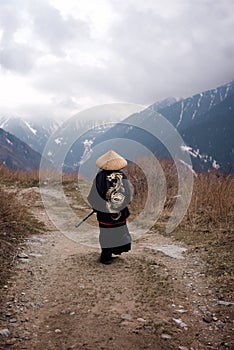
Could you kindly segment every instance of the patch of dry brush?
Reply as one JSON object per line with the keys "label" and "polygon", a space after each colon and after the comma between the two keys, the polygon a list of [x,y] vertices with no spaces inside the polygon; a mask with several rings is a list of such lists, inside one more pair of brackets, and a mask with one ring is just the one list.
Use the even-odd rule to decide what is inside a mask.
{"label": "patch of dry brush", "polygon": [[[191,201],[188,210],[181,223],[173,233],[174,237],[185,242],[189,245],[190,250],[199,251],[207,263],[207,268],[205,273],[214,277],[215,285],[217,292],[223,294],[232,301],[234,297],[233,253],[234,245],[234,177],[230,174],[223,174],[217,171],[211,171],[213,172],[199,173],[194,177],[193,191]],[[166,179],[167,187],[167,193],[163,211],[154,228],[163,233],[166,223],[175,204],[178,187],[177,171],[174,165],[168,161],[163,161],[161,164]],[[142,170],[133,165],[127,169],[129,178],[132,182],[134,186],[135,199],[131,204],[131,210],[135,213],[139,212],[139,207],[143,208],[146,200],[147,188]],[[149,160],[144,170],[150,172],[152,167]],[[155,181],[161,183],[159,174],[155,175]]]}
{"label": "patch of dry brush", "polygon": [[[175,238],[185,241],[192,249],[200,251],[208,263],[207,273],[214,275],[219,283],[228,294],[233,294],[233,258],[234,198],[234,179],[232,175],[222,174],[218,172],[208,172],[206,173],[199,173],[195,176],[192,196],[189,208],[181,223],[173,233]],[[162,200],[163,205],[161,215],[153,228],[163,233],[176,201],[178,192],[178,180],[175,165],[169,161],[164,161],[155,165],[151,159],[140,159],[135,163],[129,164],[124,170],[130,181],[133,191],[133,197],[130,204],[131,218],[139,215],[146,205],[150,191],[156,192],[156,197],[151,199],[152,203],[148,203],[150,210],[157,210],[157,202]],[[15,195],[1,190],[0,195],[0,224],[1,266],[13,260],[17,244],[29,233],[37,230],[38,224],[27,212],[25,208],[16,200]],[[38,172],[29,172],[11,171],[0,165],[0,183],[5,186],[24,187],[35,186],[39,184]],[[72,198],[74,203],[79,204],[79,210],[83,210],[85,215],[88,208],[79,189],[77,172],[63,175],[62,184],[66,195]],[[50,172],[44,176],[47,182],[57,183],[58,176]],[[191,170],[182,166],[182,173],[186,177]],[[162,186],[166,186],[166,193],[161,192]],[[84,180],[82,186],[88,186]],[[147,183],[150,177],[152,183]]]}
{"label": "patch of dry brush", "polygon": [[[186,214],[181,223],[179,228],[196,230],[203,229],[212,229],[223,230],[232,229],[234,225],[234,178],[232,175],[222,174],[218,172],[209,172],[205,173],[198,173],[194,178],[193,191],[190,205]],[[148,191],[153,190],[157,193],[157,183],[160,187],[162,183],[162,177],[165,176],[167,194],[166,195],[164,207],[159,222],[164,222],[168,219],[176,201],[178,189],[178,185],[177,172],[174,164],[168,161],[162,161],[161,166],[164,172],[152,173],[152,168],[151,161],[143,160],[144,169],[134,164],[128,166],[127,171],[128,177],[134,188],[134,197],[131,206],[133,213],[138,213],[142,210],[147,199]],[[153,189],[148,188],[147,182],[145,174],[151,172],[150,176],[155,183]],[[183,170],[186,177],[186,172],[191,170],[184,168]]]}
{"label": "patch of dry brush", "polygon": [[39,172],[38,170],[26,171],[16,170],[12,170],[6,167],[2,164],[0,164],[0,182],[2,185],[13,186],[11,185],[16,185],[20,187],[29,187],[38,186],[39,182]]}
{"label": "patch of dry brush", "polygon": [[18,246],[28,235],[33,234],[39,233],[44,226],[36,220],[33,215],[28,212],[27,208],[18,201],[15,193],[10,193],[5,189],[0,188],[0,267],[1,265],[0,274],[0,287],[4,284],[9,277],[10,269],[14,262],[17,252]]}

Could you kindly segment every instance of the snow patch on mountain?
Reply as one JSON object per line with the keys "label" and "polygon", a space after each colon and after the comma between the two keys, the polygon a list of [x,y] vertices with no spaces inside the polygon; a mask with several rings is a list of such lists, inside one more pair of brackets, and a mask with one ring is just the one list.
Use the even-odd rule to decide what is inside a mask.
{"label": "snow patch on mountain", "polygon": [[6,142],[12,146],[13,146],[13,143],[7,138],[5,138]]}
{"label": "snow patch on mountain", "polygon": [[58,145],[61,144],[63,140],[62,136],[61,138],[57,138],[53,141]]}
{"label": "snow patch on mountain", "polygon": [[83,164],[90,158],[93,151],[91,147],[92,147],[94,140],[95,139],[88,140],[87,138],[84,142],[83,140],[84,151],[83,154],[79,163],[81,165]]}
{"label": "snow patch on mountain", "polygon": [[178,123],[177,123],[176,127],[178,127],[181,123],[183,117],[184,109],[184,101],[181,101],[181,110]]}
{"label": "snow patch on mountain", "polygon": [[194,170],[192,166],[192,165],[187,164],[186,162],[180,159],[178,160],[189,169],[196,178],[197,176],[197,174]]}
{"label": "snow patch on mountain", "polygon": [[199,109],[201,105],[202,96],[203,98],[203,93],[200,93],[200,97],[199,97],[197,105]]}
{"label": "snow patch on mountain", "polygon": [[5,119],[3,118],[2,117],[1,122],[0,128],[5,129],[3,128],[7,127],[9,119],[10,118]]}
{"label": "snow patch on mountain", "polygon": [[212,156],[208,155],[201,154],[199,149],[194,150],[192,147],[185,145],[181,145],[182,152],[183,151],[189,153],[192,157],[201,159],[204,163],[211,163],[212,167],[217,170],[221,167],[220,166],[217,162]]}
{"label": "snow patch on mountain", "polygon": [[215,169],[219,169],[220,167],[220,165],[215,161],[217,160],[213,160],[212,165],[213,168]]}
{"label": "snow patch on mountain", "polygon": [[24,121],[25,124],[31,132],[35,135],[37,134],[37,130],[32,127],[29,123],[30,122]]}

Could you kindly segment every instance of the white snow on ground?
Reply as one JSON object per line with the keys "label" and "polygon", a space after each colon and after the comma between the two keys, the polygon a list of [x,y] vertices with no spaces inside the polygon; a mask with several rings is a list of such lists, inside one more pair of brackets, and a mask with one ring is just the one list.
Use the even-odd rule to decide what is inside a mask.
{"label": "white snow on ground", "polygon": [[195,158],[199,157],[200,159],[201,157],[199,153],[199,149],[195,150],[194,150],[190,147],[186,145],[182,145],[181,148],[182,150],[189,153],[190,154]]}
{"label": "white snow on ground", "polygon": [[[209,111],[213,106],[214,100],[216,96],[217,90],[217,89],[213,92],[215,93],[211,93],[211,102],[210,100]],[[222,102],[222,99],[221,100]]]}
{"label": "white snow on ground", "polygon": [[194,119],[197,113],[197,111],[196,109],[193,113],[192,117],[192,121]]}
{"label": "white snow on ground", "polygon": [[[201,159],[204,163],[210,162],[211,163],[213,168],[215,169],[219,169],[220,167],[220,166],[217,162],[212,156],[200,154],[200,150],[198,149],[196,150],[192,149],[192,147],[185,145],[181,145],[181,149],[185,152],[189,153],[192,157]],[[181,160],[178,160],[182,163],[189,167],[194,174],[194,175],[196,174],[192,168],[192,166],[188,165],[188,164]]]}
{"label": "white snow on ground", "polygon": [[83,143],[84,147],[84,151],[80,161],[80,164],[82,164],[88,160],[90,158],[93,151],[92,151],[91,147],[93,143],[93,139],[89,140],[87,138]]}
{"label": "white snow on ground", "polygon": [[183,255],[182,254],[186,252],[187,249],[179,246],[170,244],[166,245],[156,245],[153,244],[145,246],[145,248],[150,249],[155,251],[159,251],[165,254],[166,255],[176,259],[184,259]]}
{"label": "white snow on ground", "polygon": [[200,98],[199,98],[197,106],[200,107],[200,103],[203,96],[203,93],[200,93]]}
{"label": "white snow on ground", "polygon": [[192,165],[187,164],[187,163],[180,159],[178,160],[189,169],[190,169],[194,176],[197,177],[197,175],[192,166]]}
{"label": "white snow on ground", "polygon": [[63,140],[63,138],[58,138],[53,141],[57,144],[61,144]]}
{"label": "white snow on ground", "polygon": [[182,145],[181,148],[183,151],[187,151],[188,152],[192,151],[192,148],[186,145]]}
{"label": "white snow on ground", "polygon": [[31,125],[26,121],[24,121],[24,122],[31,132],[35,135],[37,134],[37,130],[31,127]]}
{"label": "white snow on ground", "polygon": [[183,117],[184,107],[184,101],[182,101],[181,104],[181,111],[178,123],[177,123],[176,127],[178,127],[181,123]]}
{"label": "white snow on ground", "polygon": [[220,168],[220,165],[215,161],[217,160],[213,160],[212,164],[213,168],[218,169]]}
{"label": "white snow on ground", "polygon": [[11,145],[13,145],[13,144],[7,137],[6,139],[7,143]]}
{"label": "white snow on ground", "polygon": [[228,84],[226,88],[226,90],[224,98],[225,100],[228,95],[229,89],[230,91],[230,85],[232,84]]}
{"label": "white snow on ground", "polygon": [[0,126],[0,128],[4,129],[4,127],[6,127],[8,122],[10,118],[9,118],[4,121],[3,122]]}

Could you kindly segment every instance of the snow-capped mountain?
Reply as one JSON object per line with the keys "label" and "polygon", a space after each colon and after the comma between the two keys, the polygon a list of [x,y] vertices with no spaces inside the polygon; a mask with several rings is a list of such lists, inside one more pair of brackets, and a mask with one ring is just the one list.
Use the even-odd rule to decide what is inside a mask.
{"label": "snow-capped mountain", "polygon": [[[188,127],[193,126],[198,123],[205,121],[206,117],[210,118],[209,113],[214,107],[218,105],[224,101],[230,96],[234,95],[234,81],[229,83],[221,86],[214,89],[199,93],[193,96],[179,101],[167,107],[158,109],[158,111],[168,119],[171,124],[175,126],[178,130],[182,130]],[[153,104],[150,108],[154,109]]]}
{"label": "snow-capped mountain", "polygon": [[204,169],[211,166],[214,168],[229,171],[234,164],[234,94],[226,97],[221,103],[217,104],[207,112],[202,115],[198,116],[197,121],[193,126],[189,126],[181,131],[184,141],[193,148],[191,155],[193,158],[193,163],[198,167],[202,163]]}
{"label": "snow-capped mountain", "polygon": [[[164,99],[156,102],[148,108],[140,113],[135,113],[131,115],[124,120],[125,122],[131,124],[132,120],[136,126],[136,124],[140,126],[142,123],[147,122],[148,116],[149,118],[149,113],[148,109],[150,108],[150,110],[154,112],[158,112],[163,109],[166,108],[167,108],[173,105],[177,102],[177,99],[173,97],[169,97],[169,98]],[[146,114],[145,112],[146,110]]]}
{"label": "snow-capped mountain", "polygon": [[[54,146],[52,147],[59,148],[62,150],[67,148],[67,145],[76,132],[74,129],[74,123],[68,121],[61,125],[52,119],[28,120],[29,119],[11,117],[9,118],[0,117],[0,127],[28,145],[31,148],[42,155],[42,154],[48,159],[53,162],[53,150],[50,150],[46,156],[44,152],[45,147],[50,137],[56,135],[53,140]],[[76,127],[78,127],[79,131],[83,129],[85,130],[90,129],[86,133],[75,142],[68,151],[64,164],[64,171],[70,171],[74,170],[91,156],[91,147],[95,139],[98,135],[102,134],[113,125],[111,121],[108,123],[104,122],[100,125],[95,122],[97,121],[84,120],[80,121],[77,119]],[[11,161],[5,163],[11,167]],[[4,156],[1,161],[5,161]]]}
{"label": "snow-capped mountain", "polygon": [[[74,142],[67,155],[64,161],[64,170],[68,171],[75,170],[90,158],[92,153],[92,148],[95,143],[97,138],[102,137],[113,125],[113,123],[104,123],[104,122],[100,125],[95,125],[95,124],[90,127],[89,131],[86,132]],[[73,127],[72,130],[65,133],[68,140],[70,137],[70,133],[74,133]],[[64,142],[64,136],[61,141]],[[65,143],[66,146],[66,140]]]}
{"label": "snow-capped mountain", "polygon": [[51,134],[56,130],[59,125],[57,122],[52,119],[46,118],[48,119],[33,120],[21,118],[9,117],[11,118],[0,117],[0,128],[4,129],[4,130],[9,132],[17,137],[22,141],[28,144],[31,148],[40,153],[42,153],[45,146]]}
{"label": "snow-capped mountain", "polygon": [[[120,122],[114,126],[110,123],[99,125],[92,124],[87,120],[77,121],[76,130],[74,130],[74,123],[66,123],[60,126],[51,119],[35,121],[13,118],[0,118],[0,127],[12,133],[36,150],[42,154],[49,137],[56,130],[52,148],[48,150],[48,158],[53,161],[53,154],[59,146],[66,154],[64,165],[64,170],[68,171],[76,169],[91,157],[94,147],[99,144],[104,152],[111,146],[103,141],[125,138],[136,141],[151,150],[159,159],[171,157],[166,147],[150,133],[144,130],[160,130],[157,113],[161,114],[170,122],[183,138],[185,145],[181,145],[180,151],[190,153],[195,169],[205,169],[214,168],[224,170],[228,170],[234,162],[234,145],[233,141],[234,129],[234,81],[214,89],[199,93],[189,98],[177,100],[171,97],[164,100],[156,102],[141,112],[130,115],[124,121],[127,125]],[[87,125],[91,126],[88,131],[77,140],[75,138],[77,131],[81,134],[82,129],[87,130]],[[133,158],[140,156],[135,149],[131,149]],[[67,151],[67,146],[72,138],[76,140]],[[116,150],[120,149],[120,144],[117,140]]]}
{"label": "snow-capped mountain", "polygon": [[41,159],[41,155],[37,152],[30,148],[27,144],[23,142],[13,135],[7,132],[0,128],[0,164],[3,164],[7,167],[15,170],[20,169],[25,171],[29,170],[38,169],[40,164]]}
{"label": "snow-capped mountain", "polygon": [[160,129],[156,111],[165,117],[175,128],[179,133],[187,146],[183,151],[191,154],[194,167],[200,169],[219,168],[222,170],[228,170],[234,161],[234,144],[233,140],[234,130],[234,80],[232,82],[214,89],[199,93],[191,97],[177,101],[168,104],[161,107],[158,103],[152,105],[143,111],[129,117],[124,121],[130,124],[134,122],[134,126],[128,126],[124,124],[118,124],[109,130],[100,138],[95,141],[100,142],[116,138],[125,138],[134,140],[144,145],[155,153],[158,158],[170,158],[170,155],[164,145],[144,129],[155,130]]}

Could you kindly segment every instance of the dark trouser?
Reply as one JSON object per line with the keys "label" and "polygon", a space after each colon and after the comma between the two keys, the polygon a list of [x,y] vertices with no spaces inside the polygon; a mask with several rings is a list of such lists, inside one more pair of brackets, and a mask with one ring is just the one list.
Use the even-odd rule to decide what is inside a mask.
{"label": "dark trouser", "polygon": [[123,252],[127,252],[127,251],[131,250],[131,243],[127,244],[122,246],[110,248],[102,248],[101,256],[100,258],[100,262],[104,263],[111,260],[112,254],[119,255]]}
{"label": "dark trouser", "polygon": [[112,249],[110,248],[102,248],[101,256],[100,258],[100,262],[104,263],[110,261],[112,256]]}

